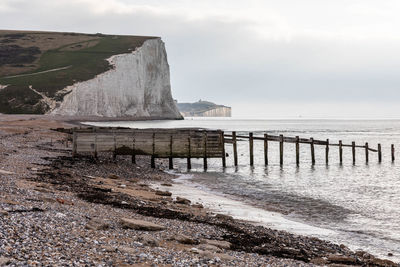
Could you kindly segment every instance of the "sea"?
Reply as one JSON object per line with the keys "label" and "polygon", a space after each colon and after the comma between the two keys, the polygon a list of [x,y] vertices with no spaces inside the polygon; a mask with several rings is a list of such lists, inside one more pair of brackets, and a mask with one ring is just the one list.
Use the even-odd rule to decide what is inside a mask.
{"label": "sea", "polygon": [[[331,147],[328,166],[325,161],[325,146],[315,146],[316,164],[311,165],[310,144],[300,144],[300,165],[296,167],[295,144],[284,143],[284,165],[279,164],[279,142],[269,142],[269,166],[264,166],[263,141],[254,141],[254,167],[249,167],[249,145],[247,139],[238,143],[239,166],[235,167],[233,162],[232,145],[226,143],[227,167],[222,169],[221,159],[209,159],[207,172],[203,169],[202,160],[193,159],[191,171],[186,170],[186,160],[174,160],[174,173],[179,175],[175,193],[203,202],[215,209],[238,218],[277,229],[319,238],[348,246],[351,250],[363,250],[378,256],[400,262],[400,120],[312,120],[300,119],[286,120],[278,119],[274,120],[221,118],[188,118],[180,121],[90,122],[86,123],[97,126],[116,126],[136,128],[178,128],[197,127],[211,129],[220,129],[228,133],[235,130],[238,135],[247,135],[250,131],[256,136],[262,136],[266,133],[273,135],[297,136],[319,140],[329,139],[331,144],[342,140],[345,145],[355,141],[357,145],[363,145],[368,141],[370,148],[377,148],[379,142],[382,146],[383,161],[379,164],[377,152],[369,152],[369,163],[365,159],[365,150],[361,148],[356,149],[356,163],[353,165],[351,147],[343,147],[343,164],[340,164],[338,147]],[[391,154],[391,144],[395,145],[397,159],[392,163]]]}

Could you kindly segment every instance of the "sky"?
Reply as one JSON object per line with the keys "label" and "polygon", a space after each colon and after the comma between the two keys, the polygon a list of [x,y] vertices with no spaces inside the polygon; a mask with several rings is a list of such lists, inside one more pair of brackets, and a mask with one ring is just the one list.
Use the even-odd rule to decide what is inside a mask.
{"label": "sky", "polygon": [[4,29],[61,31],[95,33],[160,36],[166,44],[171,74],[172,95],[180,102],[191,102],[203,99],[233,107],[233,117],[257,118],[400,118],[400,15],[400,1],[396,0],[245,0],[84,0],[0,0],[0,27]]}

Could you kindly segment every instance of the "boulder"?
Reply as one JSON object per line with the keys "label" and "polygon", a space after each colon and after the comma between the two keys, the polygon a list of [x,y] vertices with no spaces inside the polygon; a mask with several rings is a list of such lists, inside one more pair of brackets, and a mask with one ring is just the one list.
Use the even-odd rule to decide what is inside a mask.
{"label": "boulder", "polygon": [[201,243],[210,245],[223,249],[230,249],[231,245],[231,243],[227,241],[213,240],[207,239],[203,239],[201,242]]}
{"label": "boulder", "polygon": [[214,217],[220,220],[228,221],[232,221],[234,220],[232,216],[222,214],[218,214]]}
{"label": "boulder", "polygon": [[152,236],[147,234],[143,234],[137,238],[137,241],[141,243],[146,246],[154,247],[158,247],[159,245],[159,241],[155,238]]}
{"label": "boulder", "polygon": [[154,193],[157,195],[162,196],[171,196],[172,194],[172,193],[168,191],[164,191],[158,190]]}
{"label": "boulder", "polygon": [[347,264],[351,264],[356,263],[356,259],[352,257],[343,255],[331,254],[329,256],[328,254],[327,260],[332,263]]}
{"label": "boulder", "polygon": [[110,179],[119,179],[119,176],[115,175],[116,174],[112,174],[107,177]]}
{"label": "boulder", "polygon": [[0,266],[3,266],[7,265],[11,263],[11,259],[9,258],[5,258],[7,257],[0,256]]}
{"label": "boulder", "polygon": [[0,216],[7,216],[9,214],[8,211],[0,209]]}
{"label": "boulder", "polygon": [[183,235],[177,235],[177,236],[173,238],[178,242],[182,244],[187,244],[194,245],[199,243],[198,241],[190,237]]}
{"label": "boulder", "polygon": [[169,183],[162,183],[161,186],[165,186],[170,187],[173,185]]}
{"label": "boulder", "polygon": [[123,228],[130,229],[148,231],[160,231],[165,230],[165,227],[154,223],[142,220],[132,219],[127,218],[123,218],[120,220],[120,224],[121,224]]}
{"label": "boulder", "polygon": [[110,228],[110,225],[106,222],[102,221],[98,219],[92,219],[86,224],[85,228],[89,230],[97,230],[95,231],[102,230],[106,230]]}
{"label": "boulder", "polygon": [[198,203],[197,204],[193,204],[192,207],[196,208],[203,209],[204,207],[202,204]]}
{"label": "boulder", "polygon": [[180,204],[189,205],[190,205],[191,201],[189,199],[178,197],[176,197],[176,203]]}
{"label": "boulder", "polygon": [[200,244],[197,248],[204,251],[215,252],[221,252],[221,249],[213,245],[207,244]]}

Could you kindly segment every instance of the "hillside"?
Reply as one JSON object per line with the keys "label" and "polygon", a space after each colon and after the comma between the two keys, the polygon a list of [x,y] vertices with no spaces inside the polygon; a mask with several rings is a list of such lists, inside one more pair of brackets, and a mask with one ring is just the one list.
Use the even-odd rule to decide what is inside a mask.
{"label": "hillside", "polygon": [[[148,40],[157,39],[156,37],[110,35],[96,34],[90,34],[43,32],[0,31],[0,113],[46,113],[50,112],[63,102],[63,98],[73,90],[68,87],[94,78],[99,75],[115,68],[109,59],[114,55],[131,54]],[[136,90],[136,88],[122,88],[126,90]],[[111,97],[109,91],[105,93],[107,97]],[[169,68],[168,71],[168,85],[169,83]],[[135,103],[126,103],[130,106]],[[118,103],[118,98],[113,100]],[[114,84],[108,85],[114,88]],[[138,66],[144,68],[149,66]],[[102,83],[96,86],[101,87]]]}
{"label": "hillside", "polygon": [[178,103],[177,105],[179,110],[184,117],[231,117],[231,107],[229,107],[222,105],[218,105],[212,102],[199,100],[198,102],[192,103]]}

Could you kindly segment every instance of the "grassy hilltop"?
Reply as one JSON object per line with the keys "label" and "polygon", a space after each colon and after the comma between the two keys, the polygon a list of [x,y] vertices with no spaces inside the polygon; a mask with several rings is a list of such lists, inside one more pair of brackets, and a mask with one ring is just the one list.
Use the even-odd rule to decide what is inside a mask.
{"label": "grassy hilltop", "polygon": [[[65,94],[62,89],[77,82],[88,80],[93,78],[97,75],[112,68],[106,59],[113,55],[131,52],[142,45],[144,41],[155,37],[133,36],[126,36],[95,34],[89,34],[46,32],[0,31],[0,86],[0,113],[13,113],[38,114],[45,113],[49,108],[47,104],[41,100],[45,97],[59,101]],[[8,86],[2,89],[4,85]]]}

